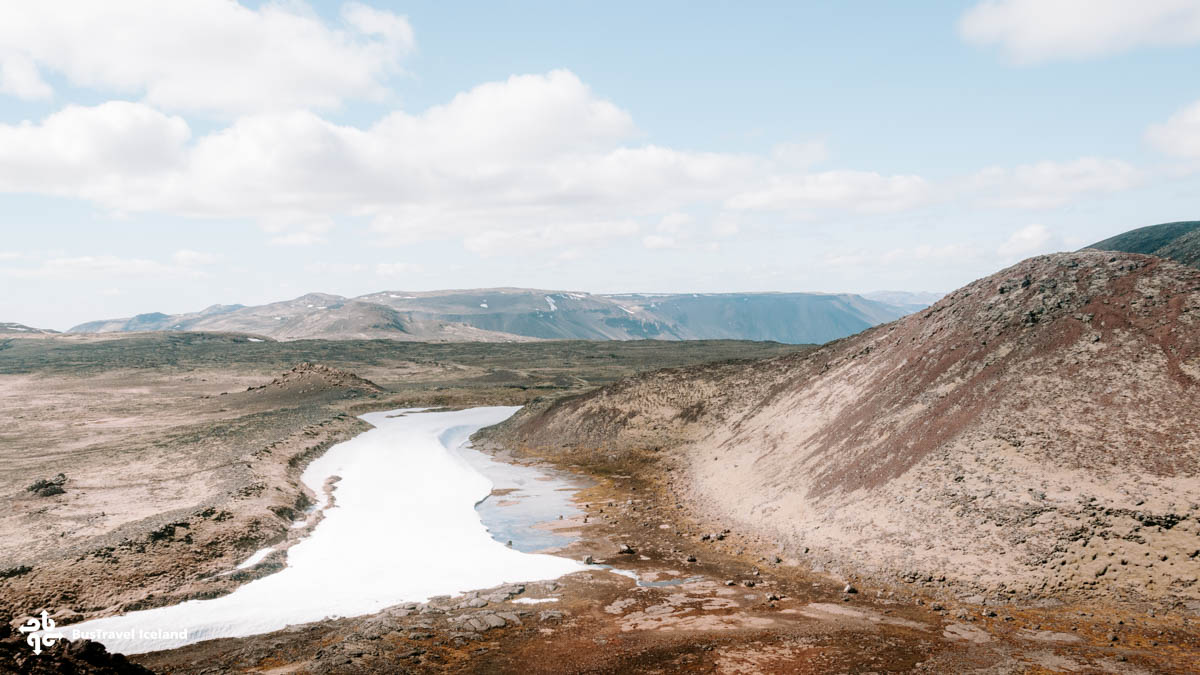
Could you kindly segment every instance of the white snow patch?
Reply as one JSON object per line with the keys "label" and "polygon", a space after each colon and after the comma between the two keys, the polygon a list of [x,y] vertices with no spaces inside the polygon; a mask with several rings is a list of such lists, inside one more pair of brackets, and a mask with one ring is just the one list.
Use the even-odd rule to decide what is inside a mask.
{"label": "white snow patch", "polygon": [[522,604],[538,604],[543,603],[558,602],[559,598],[517,598],[512,601],[513,603]]}
{"label": "white snow patch", "polygon": [[238,570],[250,568],[259,563],[275,550],[274,547],[267,547],[257,551],[244,561],[236,566]]}
{"label": "white snow patch", "polygon": [[619,306],[620,309],[630,314],[635,314],[635,311],[625,307],[621,306]]}
{"label": "white snow patch", "polygon": [[481,303],[480,306],[482,308],[488,308],[488,304],[485,302],[486,303]]}
{"label": "white snow patch", "polygon": [[[454,452],[475,430],[501,422],[517,411],[517,407],[489,407],[447,412],[397,415],[399,411],[372,413],[361,417],[375,428],[333,447],[306,468],[301,480],[317,494],[323,494],[326,481],[336,474],[336,507],[325,506],[325,516],[308,537],[288,549],[288,567],[272,575],[249,582],[228,595],[83,622],[68,628],[79,633],[106,631],[96,637],[111,651],[133,654],[173,648],[208,639],[260,634],[333,616],[355,616],[373,613],[392,605],[511,583],[553,579],[585,568],[581,563],[549,555],[522,553],[492,539],[474,507],[491,492],[492,483]],[[141,631],[186,631],[186,636],[173,639],[141,638]]]}
{"label": "white snow patch", "polygon": [[639,576],[635,572],[627,570],[623,570],[614,568],[607,568],[609,572],[623,576],[639,581]]}
{"label": "white snow patch", "polygon": [[545,299],[549,306],[551,312],[558,310],[557,309],[556,305],[553,299],[549,296],[545,296]]}
{"label": "white snow patch", "polygon": [[252,338],[247,338],[249,342],[263,342],[265,341],[263,339],[255,338],[250,337]]}

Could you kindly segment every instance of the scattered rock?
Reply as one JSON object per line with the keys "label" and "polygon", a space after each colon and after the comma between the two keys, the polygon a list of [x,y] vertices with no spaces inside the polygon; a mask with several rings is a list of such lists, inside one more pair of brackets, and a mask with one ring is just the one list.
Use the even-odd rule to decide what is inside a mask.
{"label": "scattered rock", "polygon": [[50,479],[39,479],[27,487],[26,491],[35,493],[38,497],[46,497],[66,493],[62,486],[69,480],[64,473],[60,473]]}

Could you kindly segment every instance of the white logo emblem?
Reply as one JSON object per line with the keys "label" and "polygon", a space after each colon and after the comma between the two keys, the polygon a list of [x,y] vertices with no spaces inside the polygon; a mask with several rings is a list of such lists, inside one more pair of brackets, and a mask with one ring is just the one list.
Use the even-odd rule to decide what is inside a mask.
{"label": "white logo emblem", "polygon": [[47,616],[47,612],[43,610],[39,618],[29,618],[25,624],[18,628],[19,632],[28,633],[27,642],[32,647],[35,654],[41,655],[43,646],[52,646],[58,639],[66,639],[63,634],[53,630],[56,626],[55,622]]}

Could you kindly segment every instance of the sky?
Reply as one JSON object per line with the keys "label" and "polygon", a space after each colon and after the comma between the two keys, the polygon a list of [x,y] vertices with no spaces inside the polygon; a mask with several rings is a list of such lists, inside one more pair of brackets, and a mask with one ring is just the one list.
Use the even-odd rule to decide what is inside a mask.
{"label": "sky", "polygon": [[261,304],[316,291],[353,296],[379,291],[512,286],[595,292],[948,291],[1032,255],[1072,249],[1139,226],[1200,218],[1200,0],[1003,0],[908,3],[856,0],[835,3],[759,2],[234,2],[230,0],[47,0],[0,4],[0,320],[62,330],[84,321],[150,312],[192,312],[213,304]]}

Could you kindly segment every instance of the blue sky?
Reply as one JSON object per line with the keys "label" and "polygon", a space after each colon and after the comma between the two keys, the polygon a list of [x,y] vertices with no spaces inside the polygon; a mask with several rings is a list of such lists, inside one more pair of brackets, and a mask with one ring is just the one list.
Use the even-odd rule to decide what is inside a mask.
{"label": "blue sky", "polygon": [[1071,249],[1140,225],[1200,217],[1200,1],[1088,2],[1072,0],[912,3],[228,3],[221,0],[115,0],[109,3],[22,3],[0,8],[0,232],[0,320],[61,329],[86,320],[151,311],[191,311],[216,303],[259,303],[316,291],[355,295],[376,291],[495,286],[528,286],[601,292],[949,290],[1029,255]]}

